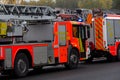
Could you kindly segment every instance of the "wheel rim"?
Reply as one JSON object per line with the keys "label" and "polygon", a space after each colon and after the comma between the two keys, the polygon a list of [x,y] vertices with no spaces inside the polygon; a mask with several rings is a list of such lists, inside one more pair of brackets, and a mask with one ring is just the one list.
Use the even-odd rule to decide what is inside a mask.
{"label": "wheel rim", "polygon": [[26,71],[27,67],[26,63],[21,59],[18,61],[18,70],[22,73],[24,73]]}
{"label": "wheel rim", "polygon": [[74,64],[76,64],[78,60],[76,55],[72,54],[70,58],[70,61]]}

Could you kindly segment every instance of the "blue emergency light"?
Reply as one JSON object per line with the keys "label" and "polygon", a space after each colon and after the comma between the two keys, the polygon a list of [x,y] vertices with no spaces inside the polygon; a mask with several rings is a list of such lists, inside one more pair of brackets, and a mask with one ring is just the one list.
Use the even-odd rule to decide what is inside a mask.
{"label": "blue emergency light", "polygon": [[83,19],[81,18],[78,19],[79,22],[83,22]]}
{"label": "blue emergency light", "polygon": [[103,15],[104,18],[108,16],[107,15],[106,13],[104,14]]}

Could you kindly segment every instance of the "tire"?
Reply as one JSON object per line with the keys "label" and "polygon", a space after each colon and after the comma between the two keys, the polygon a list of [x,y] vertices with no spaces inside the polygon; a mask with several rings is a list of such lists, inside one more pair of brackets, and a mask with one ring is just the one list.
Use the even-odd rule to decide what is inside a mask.
{"label": "tire", "polygon": [[27,75],[28,73],[29,66],[29,62],[27,56],[23,53],[19,53],[16,57],[14,67],[14,72],[17,78],[18,77],[23,77]]}
{"label": "tire", "polygon": [[112,62],[116,61],[116,56],[112,56],[109,52],[107,56],[107,60],[108,62]]}
{"label": "tire", "polygon": [[120,46],[119,44],[117,51],[117,60],[120,61]]}
{"label": "tire", "polygon": [[75,49],[71,49],[69,57],[68,56],[68,61],[65,65],[66,68],[69,69],[73,69],[78,67],[79,58],[78,53]]}

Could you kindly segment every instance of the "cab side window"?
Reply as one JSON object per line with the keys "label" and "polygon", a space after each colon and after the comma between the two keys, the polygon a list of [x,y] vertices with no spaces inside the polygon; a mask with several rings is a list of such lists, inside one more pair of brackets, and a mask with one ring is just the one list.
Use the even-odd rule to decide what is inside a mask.
{"label": "cab side window", "polygon": [[78,27],[74,26],[73,27],[73,37],[78,38],[79,38],[79,32],[78,29],[79,31]]}

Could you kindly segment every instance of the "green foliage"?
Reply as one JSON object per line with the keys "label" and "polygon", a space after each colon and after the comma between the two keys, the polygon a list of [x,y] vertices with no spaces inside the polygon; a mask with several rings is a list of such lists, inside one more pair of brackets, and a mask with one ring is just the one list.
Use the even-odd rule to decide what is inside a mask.
{"label": "green foliage", "polygon": [[44,6],[49,6],[54,7],[55,3],[53,0],[40,0],[36,3],[39,5]]}
{"label": "green foliage", "polygon": [[25,5],[31,5],[44,6],[49,6],[54,7],[55,3],[53,0],[43,0],[35,1],[31,0],[30,2],[24,2]]}
{"label": "green foliage", "polygon": [[113,0],[113,8],[116,9],[120,9],[120,0]]}
{"label": "green foliage", "polygon": [[78,5],[78,0],[56,0],[56,7],[64,8],[68,8],[72,9],[73,8],[77,8],[78,7],[77,3]]}
{"label": "green foliage", "polygon": [[78,5],[79,7],[84,8],[96,8],[109,9],[112,7],[112,0],[79,0]]}
{"label": "green foliage", "polygon": [[91,9],[95,8],[108,9],[114,8],[115,9],[120,9],[120,0],[40,0],[36,2],[37,1],[31,0],[31,2],[24,2],[24,4],[31,5],[47,6],[56,7],[64,8],[68,8],[72,9],[80,7],[78,8],[87,8]]}

